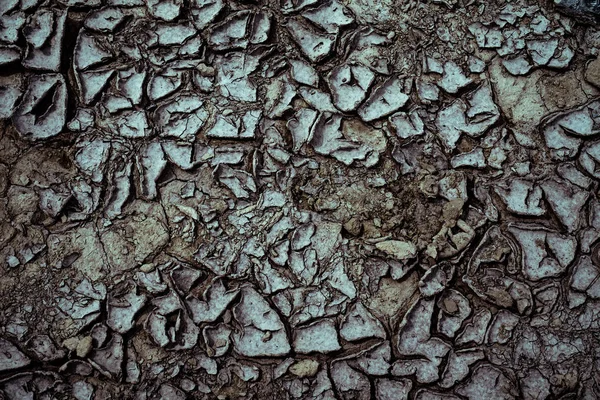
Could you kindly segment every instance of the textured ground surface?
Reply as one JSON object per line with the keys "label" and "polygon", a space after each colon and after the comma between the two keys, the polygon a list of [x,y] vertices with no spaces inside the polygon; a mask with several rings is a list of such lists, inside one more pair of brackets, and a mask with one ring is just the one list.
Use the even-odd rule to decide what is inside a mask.
{"label": "textured ground surface", "polygon": [[0,0],[0,399],[365,399],[394,400],[595,399],[600,397],[600,207],[597,195],[600,165],[600,31],[594,17],[596,2],[568,0],[558,2],[458,0],[406,1],[380,0]]}

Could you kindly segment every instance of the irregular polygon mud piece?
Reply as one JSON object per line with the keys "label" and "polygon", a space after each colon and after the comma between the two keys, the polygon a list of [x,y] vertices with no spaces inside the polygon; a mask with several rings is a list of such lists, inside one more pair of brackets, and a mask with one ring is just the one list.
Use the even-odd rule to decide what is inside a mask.
{"label": "irregular polygon mud piece", "polygon": [[290,350],[290,346],[284,326],[281,320],[277,314],[259,293],[251,289],[244,289],[242,293],[242,298],[240,303],[234,307],[234,315],[240,326],[240,331],[233,333],[233,340],[235,351],[244,356],[250,357],[257,356],[270,356],[270,357],[286,355]]}
{"label": "irregular polygon mud piece", "polygon": [[45,74],[43,75],[33,75],[29,80],[27,88],[20,103],[15,111],[13,117],[14,125],[21,135],[27,139],[32,140],[37,140],[46,139],[58,135],[62,130],[66,121],[67,105],[68,95],[67,84],[63,76],[59,74]]}
{"label": "irregular polygon mud piece", "polygon": [[336,351],[341,349],[337,336],[336,328],[331,320],[325,320],[321,321],[318,321],[307,326],[297,328],[295,333],[294,346],[295,351],[299,353],[313,353],[311,352],[326,353]]}
{"label": "irregular polygon mud piece", "polygon": [[449,106],[440,111],[437,118],[437,124],[443,145],[453,149],[463,133],[471,136],[478,137],[482,135],[493,125],[498,121],[500,114],[499,110],[492,97],[492,90],[489,85],[485,84],[473,92],[466,98],[466,102],[460,99],[456,101]]}
{"label": "irregular polygon mud piece", "polygon": [[317,28],[310,26],[308,22],[302,19],[294,18],[289,20],[286,26],[292,38],[298,45],[306,57],[312,62],[318,62],[322,60],[332,52],[335,41],[335,35],[319,31]]}
{"label": "irregular polygon mud piece", "polygon": [[514,399],[600,399],[597,379],[600,318],[600,58],[599,6],[593,1],[568,0],[499,2],[443,0],[424,1],[360,0],[0,0],[0,399],[305,399],[445,400]]}
{"label": "irregular polygon mud piece", "polygon": [[341,326],[340,333],[342,338],[348,341],[356,341],[373,337],[384,339],[386,337],[386,333],[381,323],[378,319],[374,318],[372,314],[360,302],[355,304],[346,316],[344,321]]}
{"label": "irregular polygon mud piece", "polygon": [[[374,79],[375,75],[369,68],[362,65],[349,65],[347,64],[334,68],[329,75],[328,83],[332,93],[333,101],[336,107],[342,111],[346,112],[355,110],[365,99],[368,91]],[[366,106],[368,108],[361,113],[371,119],[376,119],[376,105]],[[376,96],[383,96],[385,93],[377,93]],[[381,99],[380,102],[389,102],[385,99]],[[372,103],[377,102],[377,99],[373,99]],[[372,112],[375,118],[370,118]]]}
{"label": "irregular polygon mud piece", "polygon": [[34,70],[44,70],[48,71],[59,72],[62,60],[62,56],[64,48],[63,43],[67,14],[66,10],[55,9],[55,10],[40,8],[30,18],[29,22],[22,30],[24,36],[27,43],[25,54],[22,63],[24,67]]}
{"label": "irregular polygon mud piece", "polygon": [[409,98],[409,96],[402,92],[404,84],[399,78],[391,78],[379,87],[375,88],[372,94],[360,108],[359,107],[358,113],[361,118],[366,121],[372,121],[388,115],[397,110],[405,105]]}
{"label": "irregular polygon mud piece", "polygon": [[133,328],[135,321],[136,314],[142,309],[146,301],[146,295],[136,293],[137,289],[136,284],[130,284],[116,289],[114,293],[109,294],[107,302],[107,324],[110,328],[119,333],[124,334]]}
{"label": "irregular polygon mud piece", "polygon": [[415,374],[418,382],[425,383],[431,383],[437,381],[440,376],[439,367],[443,357],[447,354],[450,349],[450,345],[439,339],[431,336],[430,323],[432,316],[434,306],[433,301],[421,299],[406,314],[399,327],[398,348],[401,354],[408,356],[419,356],[418,358],[399,360],[393,364],[392,374],[396,376],[410,376]]}
{"label": "irregular polygon mud piece", "polygon": [[24,367],[30,364],[31,360],[23,353],[13,344],[7,340],[3,339],[0,339],[0,372],[8,371]]}

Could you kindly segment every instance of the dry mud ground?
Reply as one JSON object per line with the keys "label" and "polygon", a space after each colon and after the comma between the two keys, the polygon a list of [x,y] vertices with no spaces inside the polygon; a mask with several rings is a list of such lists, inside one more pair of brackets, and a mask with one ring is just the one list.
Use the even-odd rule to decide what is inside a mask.
{"label": "dry mud ground", "polygon": [[594,2],[581,1],[385,0],[0,0],[0,399],[41,399],[233,399],[524,400],[600,398],[600,202],[597,195],[600,176],[600,32]]}

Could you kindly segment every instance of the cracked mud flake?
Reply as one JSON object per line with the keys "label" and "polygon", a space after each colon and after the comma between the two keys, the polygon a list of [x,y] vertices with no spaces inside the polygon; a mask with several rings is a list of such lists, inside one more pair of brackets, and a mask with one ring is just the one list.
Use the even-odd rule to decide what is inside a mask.
{"label": "cracked mud flake", "polygon": [[28,24],[22,30],[23,34],[28,44],[26,48],[22,63],[24,67],[35,70],[44,70],[48,71],[59,72],[60,66],[62,60],[63,44],[63,38],[65,30],[65,25],[67,17],[67,12],[63,10],[54,10],[39,8],[36,12],[30,19]]}
{"label": "cracked mud flake", "polygon": [[23,353],[13,344],[7,340],[3,339],[0,339],[0,371],[8,371],[24,367],[30,364],[31,360]]}
{"label": "cracked mud flake", "polygon": [[245,289],[242,294],[242,299],[240,303],[234,307],[234,315],[241,327],[241,332],[235,332],[233,338],[235,350],[245,356],[281,356],[287,354],[290,350],[290,346],[284,326],[276,312],[273,310],[260,294],[252,289]]}
{"label": "cracked mud flake", "polygon": [[335,35],[319,31],[311,27],[306,20],[298,18],[290,19],[287,25],[287,29],[294,40],[300,47],[303,53],[308,57],[311,62],[319,62],[329,55],[332,50],[335,43]]}
{"label": "cracked mud flake", "polygon": [[13,116],[13,120],[16,128],[23,136],[31,140],[38,140],[47,138],[58,135],[62,130],[66,121],[67,105],[68,93],[67,88],[67,84],[63,76],[59,74],[45,74],[41,75],[33,75],[29,80],[27,89],[24,94],[22,99]]}
{"label": "cracked mud flake", "polygon": [[600,157],[599,7],[576,0],[549,2],[407,2],[348,0],[223,1],[219,0],[63,0],[54,2],[6,0],[0,6],[0,222],[0,397],[8,399],[45,398],[165,398],[416,399],[420,400],[598,398],[600,393],[594,380],[600,300],[600,207],[596,196]]}

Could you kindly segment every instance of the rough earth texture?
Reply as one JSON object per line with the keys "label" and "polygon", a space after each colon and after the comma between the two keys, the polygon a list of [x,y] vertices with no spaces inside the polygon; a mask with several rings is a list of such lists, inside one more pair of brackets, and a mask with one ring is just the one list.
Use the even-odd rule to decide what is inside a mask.
{"label": "rough earth texture", "polygon": [[595,1],[371,0],[0,0],[0,399],[40,399],[228,399],[527,400],[600,398],[600,66],[599,6]]}

